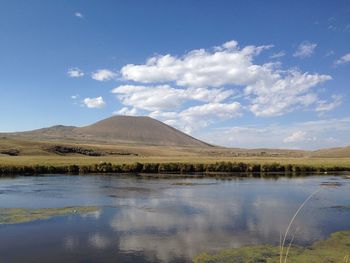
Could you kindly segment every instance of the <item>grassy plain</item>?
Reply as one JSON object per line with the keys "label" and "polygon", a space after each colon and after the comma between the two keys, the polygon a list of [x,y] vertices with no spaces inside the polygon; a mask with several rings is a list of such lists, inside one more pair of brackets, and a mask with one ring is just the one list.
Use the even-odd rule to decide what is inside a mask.
{"label": "grassy plain", "polygon": [[[175,163],[197,165],[198,164],[214,164],[220,162],[244,163],[252,167],[255,165],[261,165],[279,164],[283,166],[289,165],[320,168],[338,168],[350,170],[350,147],[338,149],[330,149],[319,151],[286,150],[280,149],[247,149],[215,147],[193,147],[163,146],[132,144],[119,143],[108,144],[108,142],[103,142],[85,141],[75,142],[67,140],[47,141],[39,141],[27,139],[2,137],[4,138],[0,138],[0,167],[5,167],[10,168],[42,166],[48,167],[79,166],[91,166],[98,165],[102,163],[109,163],[113,165],[118,165],[139,163],[144,164],[173,164]],[[54,151],[59,146],[67,149],[71,152],[65,153]],[[90,156],[82,153],[91,152],[96,153],[101,156]],[[1,154],[1,153],[12,152],[18,152],[17,156],[11,156],[8,154]]]}
{"label": "grassy plain", "polygon": [[220,162],[241,162],[249,164],[267,164],[278,163],[282,165],[291,164],[299,165],[331,167],[335,166],[350,167],[350,158],[327,158],[299,157],[230,157],[220,156],[216,157],[206,156],[131,156],[101,156],[97,157],[87,156],[58,156],[52,155],[50,156],[0,156],[0,165],[22,166],[26,165],[30,166],[39,165],[51,165],[55,166],[66,165],[92,165],[104,162],[115,164],[131,164],[136,162],[143,163],[186,163],[191,164],[204,163],[206,164]]}

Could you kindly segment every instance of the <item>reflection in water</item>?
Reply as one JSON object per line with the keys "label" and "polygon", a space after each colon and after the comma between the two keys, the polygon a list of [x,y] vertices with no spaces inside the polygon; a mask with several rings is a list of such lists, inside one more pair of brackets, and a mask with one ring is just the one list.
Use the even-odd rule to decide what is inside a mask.
{"label": "reflection in water", "polygon": [[[218,181],[214,179],[182,179],[152,180],[106,176],[87,176],[81,177],[53,176],[48,177],[32,177],[0,180],[0,207],[56,207],[87,205],[100,205],[102,210],[93,213],[64,217],[18,225],[0,225],[0,261],[11,262],[36,262],[41,261],[60,262],[64,261],[77,262],[168,262],[179,262],[190,261],[193,256],[203,251],[211,251],[225,248],[256,244],[278,244],[280,236],[284,231],[296,209],[307,196],[325,182],[336,182],[338,187],[325,187],[305,208],[297,218],[292,231],[298,230],[295,242],[301,244],[307,244],[324,237],[337,230],[350,229],[350,209],[334,209],[334,207],[346,207],[350,205],[350,181],[337,177],[313,177],[293,179],[283,178],[277,179],[236,179],[228,181]],[[22,247],[21,253],[15,252],[18,247]],[[33,243],[33,235],[37,239]],[[44,247],[46,252],[41,252]]]}
{"label": "reflection in water", "polygon": [[67,236],[64,240],[64,245],[67,249],[72,250],[76,248],[79,244],[79,241],[75,238],[71,236]]}
{"label": "reflection in water", "polygon": [[108,247],[111,243],[111,241],[105,236],[99,233],[98,233],[91,235],[88,240],[89,243],[94,247],[98,249],[104,249]]}

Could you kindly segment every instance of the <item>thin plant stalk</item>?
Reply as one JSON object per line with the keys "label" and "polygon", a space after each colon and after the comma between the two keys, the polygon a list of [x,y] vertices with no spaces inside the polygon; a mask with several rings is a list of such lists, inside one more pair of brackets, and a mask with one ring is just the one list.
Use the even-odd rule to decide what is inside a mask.
{"label": "thin plant stalk", "polygon": [[295,236],[297,232],[297,230],[296,230],[293,235],[291,241],[290,241],[287,249],[285,258],[284,263],[287,263],[287,260],[290,249],[294,240]]}
{"label": "thin plant stalk", "polygon": [[299,213],[305,205],[315,194],[319,192],[322,188],[319,188],[310,194],[299,207],[295,213],[290,221],[285,233],[284,236],[281,246],[280,257],[280,263],[282,263],[283,258],[284,246],[292,224]]}

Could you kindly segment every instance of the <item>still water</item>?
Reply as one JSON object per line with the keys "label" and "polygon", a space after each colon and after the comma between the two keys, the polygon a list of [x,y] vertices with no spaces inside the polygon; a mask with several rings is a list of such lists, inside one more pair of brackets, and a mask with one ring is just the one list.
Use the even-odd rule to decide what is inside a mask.
{"label": "still water", "polygon": [[340,176],[318,176],[291,178],[281,177],[277,179],[235,178],[228,180],[206,179],[154,179],[98,175],[100,176],[53,176],[0,178],[0,208],[45,208],[75,206],[99,206],[99,211],[83,215],[74,214],[38,221],[12,225],[0,225],[0,262],[183,262],[191,262],[192,257],[203,251],[214,251],[218,249],[258,244],[279,244],[280,234],[284,231],[297,208],[311,193],[320,187],[323,188],[307,204],[296,219],[292,232],[296,231],[295,243],[305,245],[326,237],[333,231],[350,229],[350,180]]}

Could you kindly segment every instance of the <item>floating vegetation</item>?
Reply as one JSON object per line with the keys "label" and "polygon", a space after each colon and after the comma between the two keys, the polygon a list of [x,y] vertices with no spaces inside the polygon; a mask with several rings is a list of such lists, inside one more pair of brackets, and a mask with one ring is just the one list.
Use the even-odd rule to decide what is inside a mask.
{"label": "floating vegetation", "polygon": [[64,216],[72,214],[83,214],[95,212],[99,210],[99,208],[94,206],[73,206],[75,207],[53,208],[34,209],[16,208],[0,208],[0,224],[16,224],[34,221],[39,220],[43,220],[58,216]]}
{"label": "floating vegetation", "polygon": [[[287,262],[313,262],[317,263],[336,262],[350,262],[348,261],[343,261],[350,258],[350,231],[340,231],[332,234],[327,240],[317,241],[310,247],[305,248],[292,246],[290,250]],[[216,253],[202,253],[194,258],[194,263],[214,263],[218,262],[223,263],[238,263],[268,262],[275,263],[280,262],[280,246],[267,246],[252,246],[239,248],[235,248],[222,250]]]}
{"label": "floating vegetation", "polygon": [[177,183],[172,183],[172,185],[181,186],[190,186],[205,185],[213,185],[218,183],[201,183],[185,182],[175,182]]}
{"label": "floating vegetation", "polygon": [[182,186],[191,186],[198,185],[198,184],[190,182],[176,182],[178,183],[174,183],[171,185]]}
{"label": "floating vegetation", "polygon": [[344,210],[347,211],[350,211],[350,205],[335,205],[337,206],[332,206],[328,208],[339,210],[342,211]]}
{"label": "floating vegetation", "polygon": [[323,182],[319,185],[329,187],[339,187],[344,185],[343,183],[337,182]]}

